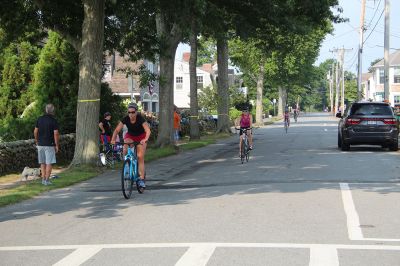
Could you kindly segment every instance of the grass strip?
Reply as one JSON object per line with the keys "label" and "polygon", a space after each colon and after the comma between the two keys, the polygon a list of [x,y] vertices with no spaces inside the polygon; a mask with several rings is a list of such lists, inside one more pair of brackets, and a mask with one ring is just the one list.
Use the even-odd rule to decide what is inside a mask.
{"label": "grass strip", "polygon": [[[69,186],[89,179],[99,175],[102,171],[98,168],[86,166],[79,167],[74,167],[57,174],[60,178],[51,180],[53,184],[49,186],[42,185],[40,180],[31,181],[15,187],[2,189],[0,191],[0,207],[12,204],[18,203],[18,202],[32,198],[44,192]],[[216,142],[216,140],[229,137],[231,134],[213,134],[204,136],[199,140],[190,141],[186,138],[183,144],[179,146],[179,151],[184,151],[203,147]],[[178,150],[172,146],[169,146],[161,148],[147,148],[145,161],[149,162],[154,160],[172,155],[177,154]],[[13,175],[7,175],[0,178],[1,179],[5,178],[7,182],[12,180]],[[122,167],[122,163],[117,163],[113,169],[117,169]]]}
{"label": "grass strip", "polygon": [[90,167],[84,166],[86,167],[80,167],[68,169],[58,175],[60,178],[51,180],[53,184],[48,186],[41,185],[41,179],[33,181],[31,181],[19,186],[7,189],[0,190],[0,207],[19,202],[23,200],[29,199],[38,195],[44,192],[49,191],[55,189],[66,187],[89,179],[97,175],[101,172],[98,169]]}

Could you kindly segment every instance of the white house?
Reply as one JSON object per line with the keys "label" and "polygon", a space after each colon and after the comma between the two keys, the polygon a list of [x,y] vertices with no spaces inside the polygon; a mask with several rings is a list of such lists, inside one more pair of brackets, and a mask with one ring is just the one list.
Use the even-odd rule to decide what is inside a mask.
{"label": "white house", "polygon": [[[389,101],[392,106],[400,106],[400,50],[394,53],[390,54],[389,59],[389,90],[390,94],[389,97]],[[372,100],[378,101],[382,101],[384,98],[384,59],[381,60],[371,67],[374,69],[372,79],[370,83],[371,87],[370,88],[372,94],[370,95]]]}
{"label": "white house", "polygon": [[[190,108],[190,84],[189,63],[190,53],[184,53],[182,60],[175,60],[174,73],[174,104],[179,108],[185,109]],[[197,85],[198,91],[205,87],[212,86],[210,67],[208,72],[208,69],[204,67],[201,68],[197,67]]]}

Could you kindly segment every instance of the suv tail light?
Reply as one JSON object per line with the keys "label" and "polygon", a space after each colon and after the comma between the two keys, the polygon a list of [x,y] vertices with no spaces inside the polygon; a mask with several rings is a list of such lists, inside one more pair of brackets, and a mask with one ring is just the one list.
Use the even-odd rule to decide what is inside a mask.
{"label": "suv tail light", "polygon": [[348,118],[346,121],[346,125],[356,125],[360,123],[361,121],[361,119],[355,118]]}
{"label": "suv tail light", "polygon": [[383,119],[384,124],[391,125],[396,125],[397,124],[397,120],[392,118],[390,119]]}

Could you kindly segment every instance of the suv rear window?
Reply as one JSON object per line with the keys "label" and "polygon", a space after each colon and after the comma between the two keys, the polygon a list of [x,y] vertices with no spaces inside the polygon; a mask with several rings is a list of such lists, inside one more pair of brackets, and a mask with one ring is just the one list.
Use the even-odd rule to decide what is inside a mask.
{"label": "suv rear window", "polygon": [[376,116],[383,115],[387,115],[392,116],[393,114],[391,107],[387,105],[381,104],[355,104],[351,106],[350,115],[369,115],[367,116],[374,115],[378,115]]}

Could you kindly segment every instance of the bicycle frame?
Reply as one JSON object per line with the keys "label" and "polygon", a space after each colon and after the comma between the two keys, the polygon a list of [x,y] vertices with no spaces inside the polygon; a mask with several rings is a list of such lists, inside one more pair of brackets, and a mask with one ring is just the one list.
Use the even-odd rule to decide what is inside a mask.
{"label": "bicycle frame", "polygon": [[[129,143],[127,149],[127,153],[124,158],[124,162],[126,159],[130,159],[130,168],[129,166],[130,171],[129,175],[131,179],[135,182],[138,180],[138,175],[139,177],[138,170],[137,149],[136,151],[137,147],[135,147],[139,144],[133,143]],[[132,150],[133,148],[133,152]]]}

